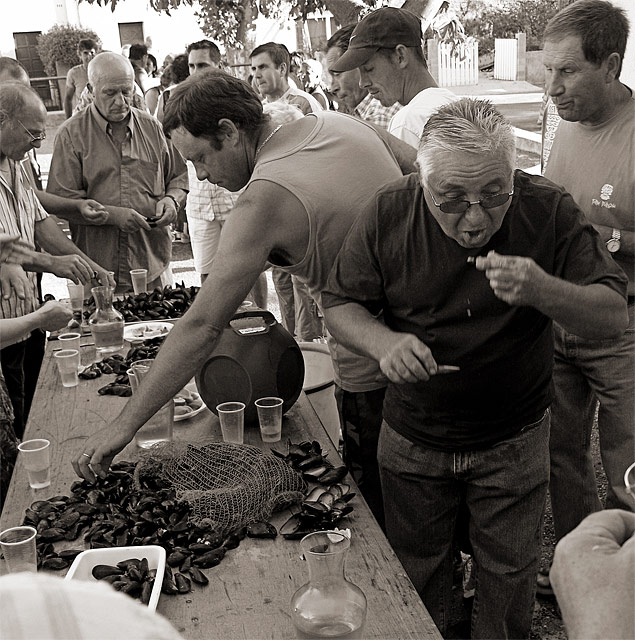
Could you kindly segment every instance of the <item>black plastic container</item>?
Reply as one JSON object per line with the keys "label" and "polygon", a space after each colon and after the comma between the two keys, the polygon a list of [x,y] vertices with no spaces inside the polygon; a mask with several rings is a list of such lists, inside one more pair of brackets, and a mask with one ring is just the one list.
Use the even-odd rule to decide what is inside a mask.
{"label": "black plastic container", "polygon": [[224,402],[239,401],[245,404],[245,424],[258,424],[257,412],[254,402],[261,397],[276,396],[283,399],[283,414],[297,401],[302,388],[304,379],[304,359],[298,344],[270,312],[256,308],[236,313],[220,337],[216,347],[196,377],[196,383],[203,400],[210,410],[216,413],[216,406]]}

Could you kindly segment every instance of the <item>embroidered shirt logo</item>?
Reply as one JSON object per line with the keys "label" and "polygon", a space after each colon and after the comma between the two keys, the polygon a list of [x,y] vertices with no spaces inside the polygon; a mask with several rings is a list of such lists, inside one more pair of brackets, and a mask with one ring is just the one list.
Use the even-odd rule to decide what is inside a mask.
{"label": "embroidered shirt logo", "polygon": [[613,192],[614,187],[612,185],[608,184],[604,184],[601,189],[600,192],[600,198],[605,201],[609,200],[610,199]]}
{"label": "embroidered shirt logo", "polygon": [[609,202],[613,194],[614,186],[610,184],[604,184],[600,190],[600,199],[595,198],[591,198],[591,205],[608,209],[612,209],[616,208],[616,204],[613,202]]}

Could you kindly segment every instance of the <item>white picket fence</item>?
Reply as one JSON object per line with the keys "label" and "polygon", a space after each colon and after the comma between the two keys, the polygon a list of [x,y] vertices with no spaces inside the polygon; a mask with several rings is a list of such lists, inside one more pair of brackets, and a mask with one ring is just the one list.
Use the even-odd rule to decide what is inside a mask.
{"label": "white picket fence", "polygon": [[466,45],[463,52],[466,56],[462,60],[451,52],[452,48],[452,44],[438,44],[437,52],[438,58],[438,73],[437,84],[441,87],[445,87],[478,84],[478,76],[479,72],[478,63],[478,44],[475,40],[473,43]]}
{"label": "white picket fence", "polygon": [[517,80],[518,48],[518,39],[503,39],[495,38],[495,45],[494,68],[494,78],[501,80]]}

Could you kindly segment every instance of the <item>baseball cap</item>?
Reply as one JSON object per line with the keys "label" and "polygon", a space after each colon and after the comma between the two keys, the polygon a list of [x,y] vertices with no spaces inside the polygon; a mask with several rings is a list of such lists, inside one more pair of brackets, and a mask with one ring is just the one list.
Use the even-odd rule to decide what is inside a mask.
{"label": "baseball cap", "polygon": [[339,73],[352,70],[364,64],[381,48],[393,48],[400,44],[409,47],[420,46],[422,41],[421,22],[419,18],[409,11],[392,7],[385,7],[372,12],[362,19],[357,25],[352,33],[347,51],[336,61],[331,70]]}

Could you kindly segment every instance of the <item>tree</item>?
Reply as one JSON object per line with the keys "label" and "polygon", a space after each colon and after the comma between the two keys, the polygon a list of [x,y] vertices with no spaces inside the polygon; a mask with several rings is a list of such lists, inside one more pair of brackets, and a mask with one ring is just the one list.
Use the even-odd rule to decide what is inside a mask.
{"label": "tree", "polygon": [[524,32],[527,36],[527,50],[534,50],[540,48],[545,27],[550,18],[558,11],[560,3],[568,0],[461,0],[454,4],[464,26],[466,33],[477,38],[479,42],[479,52],[483,53],[494,49],[494,38],[513,38],[517,32]]}
{"label": "tree", "polygon": [[[252,0],[149,0],[151,8],[158,12],[165,12],[169,15],[170,11],[181,6],[199,6],[196,15],[200,21],[202,30],[207,36],[224,45],[227,50],[242,49],[248,44],[248,34],[259,14],[269,18],[277,19],[288,17],[306,19],[308,15],[319,10],[328,9],[340,26],[356,22],[366,13],[381,5],[381,0],[260,0],[256,1]],[[434,14],[443,0],[405,0],[403,7],[425,18],[429,6],[437,5]],[[113,12],[118,3],[126,0],[79,0],[101,6],[109,6]]]}

